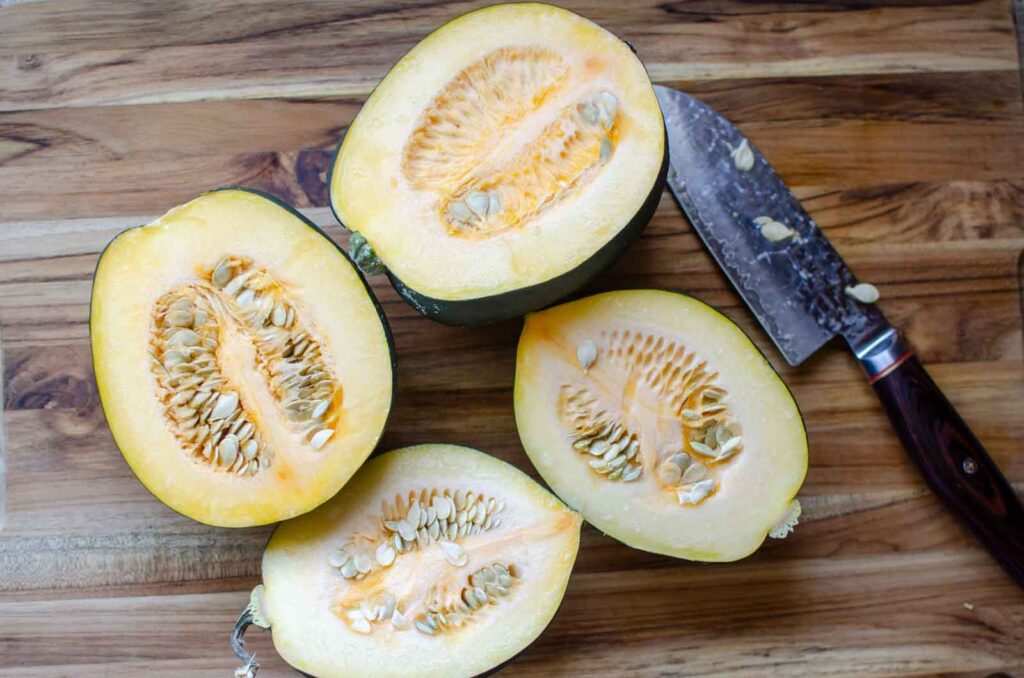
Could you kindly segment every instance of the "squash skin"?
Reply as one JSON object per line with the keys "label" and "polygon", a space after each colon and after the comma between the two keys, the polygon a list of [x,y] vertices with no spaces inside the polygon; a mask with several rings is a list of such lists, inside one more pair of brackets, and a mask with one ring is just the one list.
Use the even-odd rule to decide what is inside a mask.
{"label": "squash skin", "polygon": [[[278,198],[260,190],[238,185],[228,185],[207,191],[203,195],[225,191],[236,191],[248,193],[268,201],[282,208],[329,242],[352,268],[362,284],[364,292],[371,302],[381,323],[388,350],[391,373],[391,394],[386,415],[377,440],[375,444],[376,448],[390,420],[393,409],[397,384],[397,359],[393,336],[384,311],[362,272],[343,249],[321,229],[290,205]],[[203,520],[180,510],[162,499],[143,479],[135,470],[115,438],[115,443],[122,458],[148,492],[162,504],[176,513],[192,520],[215,527],[252,527],[277,522],[276,520],[257,522],[245,525],[229,525]],[[112,245],[124,234],[148,224],[141,224],[125,229],[111,239],[100,253],[93,271],[93,288],[95,285],[96,275],[104,256]],[[95,294],[91,291],[89,311],[89,330],[91,338],[95,329],[93,325],[94,318],[93,309]],[[99,372],[93,343],[90,338],[90,358],[95,375]],[[106,421],[110,420],[104,401],[100,397],[100,408]]]}
{"label": "squash skin", "polygon": [[472,326],[499,322],[547,307],[577,291],[615,263],[618,259],[640,236],[655,213],[664,189],[669,163],[667,136],[664,157],[656,182],[636,214],[612,239],[607,242],[588,259],[569,271],[549,280],[496,295],[464,300],[440,300],[420,293],[406,285],[388,269],[386,274],[399,295],[421,314],[444,324],[458,326]]}
{"label": "squash skin", "polygon": [[[653,186],[636,213],[614,237],[606,242],[586,260],[569,270],[549,280],[490,296],[457,300],[435,298],[417,291],[406,284],[389,269],[385,268],[386,275],[399,296],[420,313],[440,323],[455,326],[473,326],[495,323],[548,307],[577,291],[616,262],[621,255],[638,239],[654,215],[664,189],[669,165],[667,129],[664,135],[662,163]],[[330,208],[339,224],[351,231],[340,216],[336,205],[343,201],[343,196],[333,195],[334,179],[344,139],[344,135],[336,145],[327,179]],[[421,41],[452,23],[476,12],[491,9],[492,5],[475,9],[455,17],[437,27]],[[550,3],[528,0],[528,4],[546,5],[561,10],[566,9]],[[629,41],[620,40],[635,56],[637,51]],[[377,83],[383,82],[400,61],[399,59]]]}
{"label": "squash skin", "polygon": [[[591,520],[584,509],[571,500],[568,494],[558,489],[565,481],[556,482],[553,472],[535,459],[524,431],[528,426],[527,419],[532,414],[526,405],[537,393],[530,390],[521,375],[527,352],[525,338],[527,330],[525,324],[517,349],[514,401],[517,430],[524,450],[550,489],[569,506],[583,514],[585,519],[606,535],[632,548],[656,554],[698,562],[734,562],[750,556],[760,548],[768,537],[769,528],[755,541],[749,541],[745,548],[732,550],[724,553],[718,551],[704,552],[681,548],[661,542],[647,534],[637,537],[614,533],[616,529],[606,530],[605,518]],[[787,504],[796,498],[806,479],[809,455],[809,448],[804,416],[789,386],[749,335],[736,323],[716,308],[691,295],[671,290],[617,290],[593,295],[587,299],[639,292],[656,292],[660,294],[678,296],[697,303],[721,322],[727,323],[738,332],[744,343],[744,348],[759,359],[770,371],[785,397],[788,406],[792,406],[799,424],[803,469],[791,495],[785,497]]]}

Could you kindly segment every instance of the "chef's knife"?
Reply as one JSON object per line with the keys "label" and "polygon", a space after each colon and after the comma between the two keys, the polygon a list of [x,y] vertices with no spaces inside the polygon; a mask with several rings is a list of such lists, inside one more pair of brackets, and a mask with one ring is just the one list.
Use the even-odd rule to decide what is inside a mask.
{"label": "chef's knife", "polygon": [[932,489],[971,530],[1020,586],[1024,587],[1024,507],[989,455],[877,307],[863,301],[853,274],[762,154],[728,121],[705,104],[675,89],[654,87],[665,118],[670,154],[668,185],[701,239],[790,365],[798,365],[834,336],[841,335],[865,370],[907,452]]}

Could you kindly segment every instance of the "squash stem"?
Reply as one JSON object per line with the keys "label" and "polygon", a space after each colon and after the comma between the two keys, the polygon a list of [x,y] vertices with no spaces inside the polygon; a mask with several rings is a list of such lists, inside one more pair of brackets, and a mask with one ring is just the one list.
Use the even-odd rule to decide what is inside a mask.
{"label": "squash stem", "polygon": [[231,633],[231,646],[235,655],[246,664],[236,669],[234,674],[235,678],[255,678],[260,666],[254,655],[245,650],[244,635],[249,626],[254,623],[254,613],[248,605],[238,618]]}

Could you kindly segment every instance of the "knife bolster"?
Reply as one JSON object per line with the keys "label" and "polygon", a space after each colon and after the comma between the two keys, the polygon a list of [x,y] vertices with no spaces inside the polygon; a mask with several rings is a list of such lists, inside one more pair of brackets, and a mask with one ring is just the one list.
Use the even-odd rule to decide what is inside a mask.
{"label": "knife bolster", "polygon": [[908,358],[912,354],[895,329],[890,328],[861,348],[855,349],[855,355],[872,383],[883,377]]}

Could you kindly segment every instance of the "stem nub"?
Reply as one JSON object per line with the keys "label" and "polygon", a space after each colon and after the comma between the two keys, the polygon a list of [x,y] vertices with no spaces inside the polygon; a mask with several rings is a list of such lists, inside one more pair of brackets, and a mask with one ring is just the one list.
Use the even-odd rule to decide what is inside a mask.
{"label": "stem nub", "polygon": [[250,595],[249,602],[236,621],[231,633],[231,647],[235,655],[246,664],[235,669],[234,678],[255,678],[260,666],[253,653],[249,653],[245,648],[244,635],[249,626],[254,625],[265,630],[270,627],[263,618],[260,606],[260,601],[262,597],[262,583],[254,588]]}

